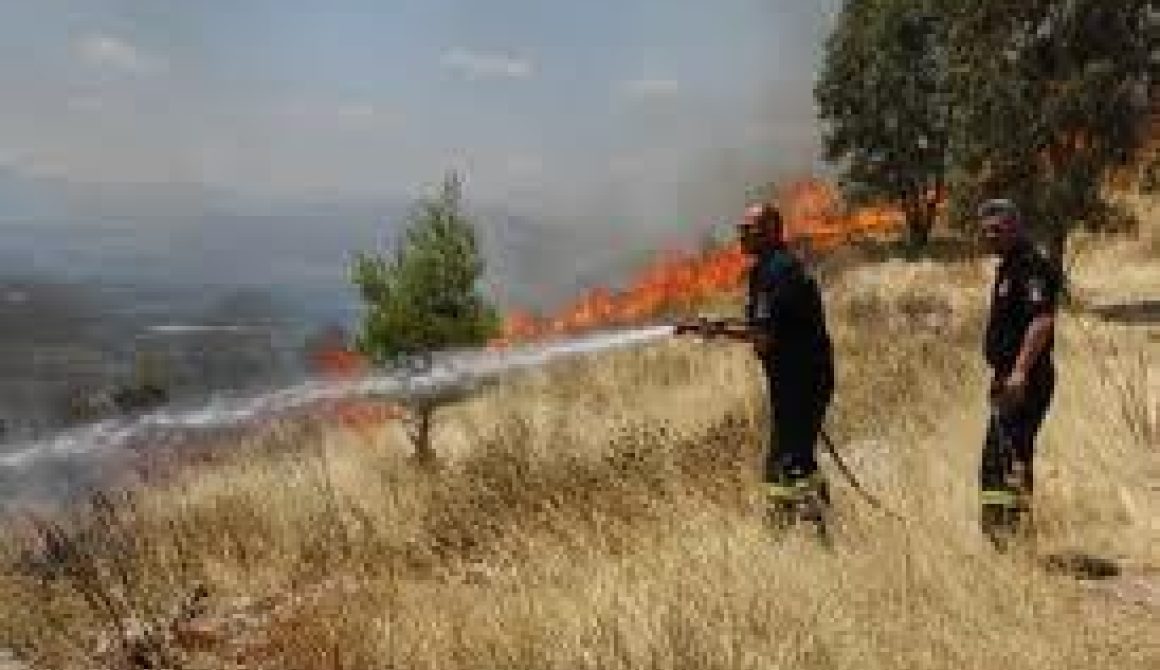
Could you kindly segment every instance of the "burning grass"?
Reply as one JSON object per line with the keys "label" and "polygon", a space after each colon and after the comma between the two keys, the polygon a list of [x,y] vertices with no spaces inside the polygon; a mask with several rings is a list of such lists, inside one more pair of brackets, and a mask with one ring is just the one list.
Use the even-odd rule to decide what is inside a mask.
{"label": "burning grass", "polygon": [[[1160,662],[1157,609],[1128,605],[1069,578],[1048,574],[1030,554],[994,556],[976,534],[975,473],[985,417],[977,349],[985,275],[976,263],[883,265],[845,272],[826,290],[839,357],[839,390],[829,427],[864,482],[907,521],[901,524],[864,506],[826,462],[835,495],[836,545],[830,552],[797,535],[774,543],[753,506],[766,412],[756,369],[744,348],[679,341],[563,362],[522,374],[444,412],[434,438],[445,458],[434,470],[411,463],[393,424],[376,433],[307,426],[272,443],[241,444],[225,462],[187,470],[161,485],[101,500],[72,516],[39,524],[11,519],[0,582],[0,641],[44,667],[451,668],[1153,668]],[[1041,442],[1038,551],[1079,549],[1143,566],[1158,563],[1155,348],[1143,331],[1069,314],[1060,329],[1060,391]]]}

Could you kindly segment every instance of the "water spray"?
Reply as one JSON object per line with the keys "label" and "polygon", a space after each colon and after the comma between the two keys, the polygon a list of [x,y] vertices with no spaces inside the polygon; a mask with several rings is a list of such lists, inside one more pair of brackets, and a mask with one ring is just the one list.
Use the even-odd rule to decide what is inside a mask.
{"label": "water spray", "polygon": [[[703,317],[690,322],[654,325],[594,333],[584,336],[517,346],[501,350],[466,350],[443,352],[432,356],[424,369],[416,371],[392,370],[350,379],[309,379],[294,385],[247,396],[219,395],[200,405],[182,408],[173,404],[132,417],[113,418],[62,431],[45,438],[12,444],[0,457],[0,503],[30,489],[67,490],[78,480],[98,480],[93,472],[109,468],[132,455],[131,447],[138,444],[150,449],[167,448],[215,431],[252,425],[324,403],[359,398],[375,398],[401,401],[457,392],[468,392],[511,371],[541,366],[559,359],[637,346],[683,334],[696,334],[708,339],[745,324],[741,320],[722,317]],[[825,446],[852,487],[873,506],[895,516],[861,485],[842,459],[827,433],[822,434]]]}
{"label": "water spray", "polygon": [[676,327],[663,324],[595,333],[584,336],[510,347],[502,350],[466,350],[442,352],[431,357],[428,365],[419,371],[387,370],[350,379],[308,379],[290,386],[244,396],[219,394],[198,405],[168,405],[135,416],[112,418],[61,431],[43,438],[0,446],[0,503],[18,492],[33,489],[68,489],[71,482],[96,478],[89,473],[131,455],[131,446],[159,449],[221,430],[248,426],[324,403],[358,398],[405,399],[476,389],[482,384],[515,370],[541,366],[558,359],[635,346],[671,337]]}

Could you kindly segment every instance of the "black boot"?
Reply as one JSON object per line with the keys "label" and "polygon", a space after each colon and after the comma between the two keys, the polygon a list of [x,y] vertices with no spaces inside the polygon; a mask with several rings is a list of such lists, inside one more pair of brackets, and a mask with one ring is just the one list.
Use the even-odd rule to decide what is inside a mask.
{"label": "black boot", "polygon": [[802,503],[800,515],[801,519],[812,524],[818,540],[827,548],[832,546],[832,541],[829,534],[828,523],[829,499],[828,490],[824,481],[818,480],[812,489],[808,491]]}
{"label": "black boot", "polygon": [[817,472],[807,476],[792,471],[785,476],[779,477],[779,481],[766,484],[766,501],[767,519],[774,531],[783,532],[803,522],[811,523],[820,540],[828,543],[829,538],[826,523],[829,500],[828,488]]}

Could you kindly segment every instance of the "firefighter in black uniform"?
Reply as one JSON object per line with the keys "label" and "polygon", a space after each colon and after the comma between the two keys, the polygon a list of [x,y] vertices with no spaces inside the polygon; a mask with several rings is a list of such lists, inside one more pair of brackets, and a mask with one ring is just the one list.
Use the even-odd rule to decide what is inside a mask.
{"label": "firefighter in black uniform", "polygon": [[984,238],[991,251],[999,256],[985,336],[985,358],[993,373],[989,395],[991,414],[980,464],[981,527],[996,548],[1003,549],[1014,534],[1030,530],[1033,475],[1034,441],[1047,412],[1056,383],[1052,356],[1055,315],[1062,282],[1062,271],[1029,241],[1019,212],[1009,200],[999,199],[985,202],[978,211]]}
{"label": "firefighter in black uniform", "polygon": [[748,276],[748,295],[744,322],[701,333],[706,336],[721,336],[750,343],[763,367],[772,408],[771,436],[764,477],[770,519],[780,528],[804,520],[814,523],[821,534],[825,532],[824,515],[830,499],[817,467],[816,445],[834,390],[833,349],[827,328],[819,284],[786,246],[783,222],[779,211],[768,203],[749,207],[738,227],[739,242],[754,261]]}

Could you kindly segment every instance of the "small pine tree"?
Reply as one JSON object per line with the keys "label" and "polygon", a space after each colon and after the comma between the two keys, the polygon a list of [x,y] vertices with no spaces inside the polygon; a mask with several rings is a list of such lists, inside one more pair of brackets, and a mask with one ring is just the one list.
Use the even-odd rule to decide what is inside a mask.
{"label": "small pine tree", "polygon": [[420,200],[409,217],[409,223],[391,257],[377,254],[359,254],[354,261],[352,277],[366,306],[356,344],[357,349],[378,364],[396,363],[444,348],[481,345],[498,332],[500,323],[498,312],[479,292],[484,266],[473,225],[463,211],[461,178],[453,172],[446,176],[437,195]]}
{"label": "small pine tree", "polygon": [[[351,271],[366,307],[355,345],[361,353],[377,364],[395,364],[418,361],[429,365],[431,352],[454,347],[481,345],[499,333],[501,321],[497,310],[478,291],[484,267],[472,223],[463,212],[461,179],[454,172],[447,174],[437,195],[420,200],[410,216],[408,225],[391,256],[358,254]],[[418,459],[431,463],[436,455],[430,441],[433,413],[441,406],[458,399],[462,394],[457,388],[434,394],[420,394],[403,400],[410,413],[409,432]]]}

